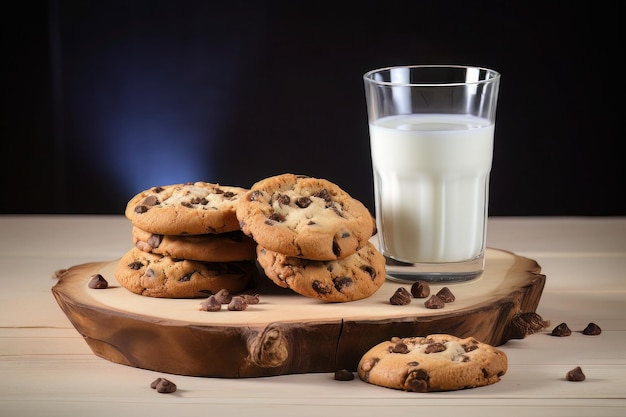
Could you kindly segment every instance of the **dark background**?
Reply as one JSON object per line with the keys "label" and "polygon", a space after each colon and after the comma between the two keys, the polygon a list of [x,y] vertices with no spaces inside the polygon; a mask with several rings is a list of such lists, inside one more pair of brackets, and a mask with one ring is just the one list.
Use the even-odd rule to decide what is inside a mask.
{"label": "dark background", "polygon": [[0,213],[54,213],[121,214],[132,195],[152,186],[199,180],[246,187],[267,176],[288,172],[328,178],[373,209],[373,190],[362,74],[377,67],[404,64],[469,64],[493,68],[502,73],[490,198],[490,215],[626,215],[623,195],[625,179],[618,123],[623,114],[621,60],[623,48],[618,42],[618,2],[501,1],[368,1],[350,2],[149,0],[107,1],[53,0],[14,2],[3,13],[2,149]]}

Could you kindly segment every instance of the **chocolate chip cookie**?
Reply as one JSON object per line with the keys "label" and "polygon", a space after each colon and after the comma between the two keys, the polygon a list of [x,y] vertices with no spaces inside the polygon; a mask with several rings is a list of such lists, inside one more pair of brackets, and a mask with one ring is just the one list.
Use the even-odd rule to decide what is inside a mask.
{"label": "chocolate chip cookie", "polygon": [[279,286],[290,289],[304,296],[330,302],[349,302],[369,297],[373,294],[383,285],[386,276],[385,267],[385,259],[370,242],[366,242],[357,252],[341,260],[329,261],[317,261],[288,256],[259,246],[257,248],[257,258],[266,275]]}
{"label": "chocolate chip cookie", "polygon": [[289,256],[325,261],[342,259],[353,254],[366,243],[375,231],[375,222],[369,210],[359,201],[352,197],[337,185],[327,180],[291,174],[284,174],[264,179],[254,184],[250,189],[239,201],[236,208],[236,213],[241,229],[261,246],[269,250]]}
{"label": "chocolate chip cookie", "polygon": [[130,199],[125,210],[126,217],[136,226],[143,230],[154,233],[169,235],[220,233],[239,230],[239,224],[236,214],[235,206],[240,198],[247,190],[243,188],[202,182],[190,182],[188,183],[153,187],[139,193]]}
{"label": "chocolate chip cookie", "polygon": [[235,231],[216,234],[188,235],[166,235],[151,233],[133,226],[132,233],[134,247],[143,251],[171,257],[208,262],[253,261],[256,259],[256,242],[239,230]]}
{"label": "chocolate chip cookie", "polygon": [[362,356],[357,369],[358,375],[363,381],[380,386],[407,391],[420,392],[447,391],[478,387],[497,383],[507,370],[508,360],[504,352],[490,345],[482,343],[471,337],[463,339],[442,333],[423,337],[392,338],[373,347]]}
{"label": "chocolate chip cookie", "polygon": [[136,248],[131,248],[119,261],[114,272],[115,277],[122,286],[134,293],[146,296],[160,298],[188,298],[207,297],[225,288],[230,293],[238,293],[253,286],[258,276],[258,270],[253,262],[205,262],[185,260],[141,251]]}

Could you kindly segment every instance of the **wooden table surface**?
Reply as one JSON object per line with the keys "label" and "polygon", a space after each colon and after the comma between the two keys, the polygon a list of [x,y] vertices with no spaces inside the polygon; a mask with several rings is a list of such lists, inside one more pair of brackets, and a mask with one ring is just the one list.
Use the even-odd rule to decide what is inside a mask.
{"label": "wooden table surface", "polygon": [[[335,381],[332,374],[326,373],[238,379],[204,378],[170,375],[113,363],[96,356],[62,312],[51,293],[54,271],[89,262],[116,260],[131,247],[131,224],[122,216],[24,216],[2,215],[0,219],[0,395],[0,416],[119,416],[139,414],[152,417],[167,416],[353,416],[431,415],[530,416],[626,416],[626,217],[495,217],[488,220],[488,247],[508,250],[537,261],[548,279],[536,313],[552,323],[550,328],[522,339],[510,341],[500,347],[509,357],[509,369],[500,382],[487,387],[443,393],[411,393],[382,388],[360,381]],[[175,394],[159,394],[148,385],[158,377],[166,377],[178,385]],[[572,329],[572,336],[559,338],[550,335],[551,329],[563,321]],[[579,365],[587,376],[584,382],[570,382],[565,379],[566,373]],[[579,332],[591,322],[598,324],[603,332],[597,336],[586,336]]]}

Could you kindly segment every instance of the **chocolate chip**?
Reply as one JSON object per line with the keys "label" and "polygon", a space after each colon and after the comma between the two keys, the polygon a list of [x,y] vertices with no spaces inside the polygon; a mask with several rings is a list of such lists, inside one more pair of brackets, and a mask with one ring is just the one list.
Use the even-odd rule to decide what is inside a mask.
{"label": "chocolate chip", "polygon": [[262,200],[263,196],[262,192],[257,190],[250,192],[249,199],[251,201],[258,201]]}
{"label": "chocolate chip", "polygon": [[445,303],[450,303],[455,301],[455,297],[448,287],[443,287],[438,291],[436,295]]}
{"label": "chocolate chip", "polygon": [[426,354],[435,353],[441,352],[446,350],[447,349],[445,345],[446,344],[436,342],[428,345],[426,347],[424,351]]}
{"label": "chocolate chip", "polygon": [[414,371],[409,374],[407,379],[410,390],[414,392],[428,392],[428,387],[429,375],[425,370],[419,369]]}
{"label": "chocolate chip", "polygon": [[368,265],[361,266],[361,268],[364,272],[365,272],[369,274],[372,280],[374,280],[376,277],[377,276],[376,271],[374,268]]}
{"label": "chocolate chip", "polygon": [[338,258],[340,257],[341,253],[341,248],[336,241],[333,241],[332,250],[334,255]]}
{"label": "chocolate chip", "polygon": [[389,352],[392,353],[398,353],[405,354],[409,352],[408,346],[403,342],[400,341],[389,347]]}
{"label": "chocolate chip", "polygon": [[234,296],[228,306],[228,310],[235,311],[241,311],[245,310],[248,306],[248,305],[242,296]]}
{"label": "chocolate chip", "polygon": [[583,381],[587,378],[586,377],[581,368],[579,366],[567,372],[566,376],[566,380],[568,381],[572,381],[577,382]]}
{"label": "chocolate chip", "polygon": [[314,280],[312,284],[312,286],[313,290],[320,294],[328,294],[332,293],[332,286],[327,285],[322,282],[318,280]]}
{"label": "chocolate chip", "polygon": [[285,220],[284,216],[283,216],[279,213],[273,212],[269,217],[268,215],[269,220],[277,222],[282,222]]}
{"label": "chocolate chip", "polygon": [[430,287],[428,283],[424,281],[419,280],[415,282],[414,282],[411,287],[411,295],[415,298],[427,298],[430,294]]}
{"label": "chocolate chip", "polygon": [[172,393],[176,391],[177,390],[177,386],[172,382],[164,378],[158,378],[150,384],[151,388],[156,389],[157,392],[162,393]]}
{"label": "chocolate chip", "polygon": [[333,204],[330,206],[334,213],[339,216],[339,217],[344,218],[344,214]]}
{"label": "chocolate chip", "polygon": [[140,214],[144,213],[148,211],[148,209],[147,207],[142,205],[137,205],[139,206],[135,206],[134,211],[136,213]]}
{"label": "chocolate chip", "polygon": [[325,189],[323,189],[313,194],[314,197],[317,197],[322,199],[326,202],[330,202],[331,201],[331,197],[327,190]]}
{"label": "chocolate chip", "polygon": [[301,197],[297,199],[295,204],[299,207],[301,208],[305,208],[309,206],[311,203],[312,202],[310,198],[308,197]]}
{"label": "chocolate chip", "polygon": [[214,295],[216,300],[222,304],[228,304],[232,301],[232,297],[227,289],[221,289]]}
{"label": "chocolate chip", "polygon": [[143,266],[142,262],[136,261],[129,264],[128,265],[129,268],[133,270],[138,270],[142,268]]}
{"label": "chocolate chip", "polygon": [[466,344],[462,345],[463,348],[465,352],[470,352],[474,350],[478,349],[478,343],[476,342],[471,344]]}
{"label": "chocolate chip", "polygon": [[163,239],[163,235],[157,234],[153,234],[148,238],[147,243],[153,248],[158,248],[160,245]]}
{"label": "chocolate chip", "polygon": [[100,274],[94,274],[96,275],[92,275],[88,284],[88,287],[94,289],[105,289],[108,287],[108,283],[106,279]]}
{"label": "chocolate chip", "polygon": [[518,313],[513,316],[509,325],[508,333],[512,339],[522,339],[529,335],[531,335],[549,326],[550,325],[550,321],[545,320],[538,314],[534,312],[524,312],[522,313]]}
{"label": "chocolate chip", "polygon": [[571,334],[571,330],[566,323],[563,322],[554,328],[551,333],[552,336],[563,337],[570,336]]}
{"label": "chocolate chip", "polygon": [[601,328],[596,324],[592,322],[590,322],[582,332],[582,334],[587,335],[597,335],[601,334]]}
{"label": "chocolate chip", "polygon": [[352,278],[344,276],[345,277],[339,277],[335,278],[332,280],[335,287],[337,291],[342,292],[346,288],[350,287],[353,283],[353,282]]}
{"label": "chocolate chip", "polygon": [[172,393],[176,391],[177,387],[174,383],[169,380],[165,378],[159,378],[156,383],[154,389],[155,389],[160,393]]}
{"label": "chocolate chip", "polygon": [[249,305],[258,304],[260,300],[260,298],[259,294],[252,295],[246,294],[244,294],[240,296],[242,296],[247,304]]}
{"label": "chocolate chip", "polygon": [[212,312],[221,310],[221,305],[223,304],[219,302],[214,295],[210,295],[207,299],[200,303],[200,307],[199,310],[202,311],[208,311]]}
{"label": "chocolate chip", "polygon": [[334,375],[334,379],[340,381],[349,381],[354,379],[355,378],[353,373],[346,369],[341,369],[336,371]]}
{"label": "chocolate chip", "polygon": [[432,295],[428,300],[424,302],[425,307],[431,309],[439,309],[444,307],[445,305],[444,301],[436,295]]}
{"label": "chocolate chip", "polygon": [[194,272],[189,272],[182,277],[177,280],[180,282],[188,282],[190,281],[192,276],[193,276]]}
{"label": "chocolate chip", "polygon": [[206,205],[208,204],[208,200],[206,198],[202,197],[193,197],[190,201],[191,204],[200,205]]}
{"label": "chocolate chip", "polygon": [[399,287],[390,298],[389,301],[392,305],[408,305],[411,301],[411,295],[407,289],[403,287]]}
{"label": "chocolate chip", "polygon": [[291,201],[290,197],[287,195],[282,194],[278,196],[276,201],[280,204],[283,205],[289,205]]}
{"label": "chocolate chip", "polygon": [[152,382],[151,382],[150,386],[152,389],[156,389],[156,388],[158,384],[163,378],[160,378],[160,377],[156,379]]}
{"label": "chocolate chip", "polygon": [[428,388],[428,386],[427,382],[423,380],[413,379],[409,381],[409,386],[411,391],[416,392],[427,392]]}
{"label": "chocolate chip", "polygon": [[154,206],[160,203],[157,197],[153,195],[149,195],[151,196],[148,196],[144,199],[142,204],[145,206]]}

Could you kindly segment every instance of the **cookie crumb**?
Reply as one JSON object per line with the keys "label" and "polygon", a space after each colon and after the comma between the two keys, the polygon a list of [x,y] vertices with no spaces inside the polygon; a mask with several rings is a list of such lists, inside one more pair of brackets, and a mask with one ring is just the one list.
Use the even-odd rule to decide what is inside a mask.
{"label": "cookie crumb", "polygon": [[92,275],[88,284],[88,287],[94,289],[104,289],[108,288],[108,283],[106,279],[100,274],[94,274],[96,275]]}
{"label": "cookie crumb", "polygon": [[587,326],[582,332],[582,334],[587,335],[597,335],[601,334],[601,328],[596,324],[592,322],[590,322]]}
{"label": "cookie crumb", "polygon": [[566,380],[568,381],[572,381],[577,382],[583,381],[587,378],[586,377],[582,370],[580,366],[577,367],[567,372],[566,376]]}
{"label": "cookie crumb", "polygon": [[389,302],[393,305],[408,305],[411,301],[412,296],[406,288],[400,286],[390,298]]}
{"label": "cookie crumb", "polygon": [[341,369],[336,371],[334,375],[334,379],[340,381],[349,381],[354,379],[355,378],[353,373],[346,369]]}
{"label": "cookie crumb", "polygon": [[570,336],[571,334],[571,330],[566,323],[563,322],[554,328],[551,333],[552,336],[563,337]]}

